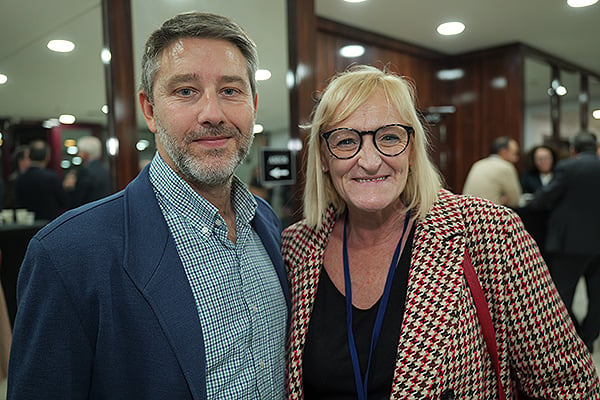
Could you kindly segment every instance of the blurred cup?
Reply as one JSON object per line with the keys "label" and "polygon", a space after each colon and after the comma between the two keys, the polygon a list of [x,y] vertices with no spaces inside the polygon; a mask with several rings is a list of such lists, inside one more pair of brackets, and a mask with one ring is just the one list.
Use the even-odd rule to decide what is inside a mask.
{"label": "blurred cup", "polygon": [[16,209],[15,212],[16,223],[18,224],[22,224],[26,225],[29,224],[30,218],[29,214],[34,214],[25,209]]}
{"label": "blurred cup", "polygon": [[12,209],[3,209],[0,214],[2,221],[5,224],[10,224],[14,223],[14,210]]}

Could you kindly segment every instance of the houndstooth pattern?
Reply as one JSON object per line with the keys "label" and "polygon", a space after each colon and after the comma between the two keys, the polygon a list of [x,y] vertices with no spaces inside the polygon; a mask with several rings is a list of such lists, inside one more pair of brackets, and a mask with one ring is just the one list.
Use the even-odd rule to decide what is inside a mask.
{"label": "houndstooth pattern", "polygon": [[[589,353],[578,338],[536,246],[517,216],[510,210],[478,198],[455,195],[442,189],[438,201],[424,220],[418,223],[414,239],[404,317],[401,330],[391,395],[391,399],[439,399],[445,390],[453,390],[457,399],[497,399],[496,377],[480,330],[474,303],[462,272],[463,253],[467,246],[488,302],[496,333],[500,363],[502,384],[510,400],[515,382],[530,396],[547,399],[600,399],[600,384]],[[287,383],[289,399],[302,399],[302,355],[323,261],[324,251],[335,222],[334,210],[330,209],[325,223],[315,229],[308,228],[302,221],[284,230],[282,246],[290,280],[292,305],[291,331],[288,344]]]}

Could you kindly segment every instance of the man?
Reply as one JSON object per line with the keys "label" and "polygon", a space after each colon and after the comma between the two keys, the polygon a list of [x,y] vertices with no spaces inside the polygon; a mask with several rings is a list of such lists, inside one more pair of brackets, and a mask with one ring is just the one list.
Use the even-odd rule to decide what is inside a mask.
{"label": "man", "polygon": [[151,35],[144,50],[139,101],[150,130],[156,134],[157,155],[124,191],[71,211],[46,228],[32,240],[22,268],[18,289],[19,301],[9,371],[8,398],[147,399],[280,399],[284,398],[285,340],[289,310],[289,296],[280,248],[278,219],[266,202],[252,196],[234,172],[250,149],[257,104],[255,77],[258,62],[255,46],[238,25],[223,17],[211,14],[193,13],[175,16]]}
{"label": "man", "polygon": [[50,150],[47,143],[42,140],[33,140],[29,146],[29,166],[25,172],[18,176],[15,183],[15,190],[17,205],[18,208],[25,208],[35,213],[36,220],[52,220],[61,214],[67,207],[67,199],[66,194],[63,188],[61,179],[56,172],[47,168],[47,165],[50,159]]}
{"label": "man", "polygon": [[14,209],[18,207],[16,196],[16,182],[19,176],[23,174],[30,167],[29,149],[29,145],[20,145],[15,148],[11,158],[11,172],[7,179],[4,198],[3,208],[10,209]]}
{"label": "man", "polygon": [[101,160],[102,152],[102,143],[100,139],[94,136],[83,136],[77,141],[78,155],[82,160],[82,164],[76,173],[72,172],[64,179],[63,184],[70,198],[70,207],[76,207],[97,200],[110,194],[110,180],[108,168]]}
{"label": "man", "polygon": [[505,136],[495,139],[491,146],[489,156],[474,163],[469,172],[463,188],[463,194],[468,194],[473,195],[487,199],[497,204],[515,208],[519,207],[519,200],[521,196],[521,189],[519,181],[518,173],[514,165],[519,161],[519,145],[515,140]]}
{"label": "man", "polygon": [[535,209],[550,209],[546,242],[546,250],[550,259],[551,274],[561,295],[577,326],[577,322],[572,313],[572,303],[577,284],[581,277],[585,278],[588,297],[588,305],[587,314],[581,325],[577,327],[581,337],[591,352],[595,340],[600,334],[600,160],[596,153],[597,138],[593,133],[584,131],[575,135],[571,148],[573,157],[559,162],[556,166],[553,180],[547,185],[538,190],[530,206]]}

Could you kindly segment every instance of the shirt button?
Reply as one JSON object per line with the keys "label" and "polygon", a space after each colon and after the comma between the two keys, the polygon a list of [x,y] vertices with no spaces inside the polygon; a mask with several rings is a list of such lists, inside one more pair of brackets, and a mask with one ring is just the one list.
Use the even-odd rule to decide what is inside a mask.
{"label": "shirt button", "polygon": [[258,309],[256,305],[252,305],[251,308],[254,313],[257,313],[258,311]]}
{"label": "shirt button", "polygon": [[264,360],[261,360],[260,359],[259,364],[261,368],[265,368],[265,364]]}
{"label": "shirt button", "polygon": [[222,225],[222,221],[220,219],[216,219],[218,220],[215,220],[215,224],[216,226],[220,226]]}
{"label": "shirt button", "polygon": [[204,234],[208,234],[209,232],[209,228],[205,226],[205,227],[202,228],[201,232]]}

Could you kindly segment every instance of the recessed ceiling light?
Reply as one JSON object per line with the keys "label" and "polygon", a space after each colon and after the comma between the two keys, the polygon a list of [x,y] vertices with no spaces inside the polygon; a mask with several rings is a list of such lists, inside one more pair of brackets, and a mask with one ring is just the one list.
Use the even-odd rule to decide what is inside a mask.
{"label": "recessed ceiling light", "polygon": [[264,130],[264,129],[263,125],[259,124],[254,124],[253,133],[256,134],[262,133]]}
{"label": "recessed ceiling light", "polygon": [[465,74],[464,70],[457,68],[453,69],[449,69],[443,70],[438,71],[436,75],[438,79],[443,80],[457,80],[463,78]]}
{"label": "recessed ceiling light", "polygon": [[342,57],[349,58],[359,57],[363,55],[365,51],[364,47],[360,45],[349,45],[342,47],[340,50],[340,54]]}
{"label": "recessed ceiling light", "polygon": [[72,42],[67,40],[50,40],[47,45],[48,49],[49,49],[56,52],[62,52],[64,53],[73,51],[76,45]]}
{"label": "recessed ceiling light", "polygon": [[272,74],[271,73],[269,70],[265,69],[260,69],[256,71],[255,75],[255,79],[258,81],[264,81],[270,79]]}
{"label": "recessed ceiling light", "polygon": [[7,82],[8,78],[5,74],[0,74],[0,84],[5,84]]}
{"label": "recessed ceiling light", "polygon": [[106,48],[103,48],[101,51],[101,59],[104,64],[109,64],[111,60],[112,56],[110,50]]}
{"label": "recessed ceiling light", "polygon": [[437,28],[437,32],[441,34],[446,36],[451,35],[456,35],[461,33],[465,30],[465,26],[463,23],[459,22],[448,22],[440,24]]}
{"label": "recessed ceiling light", "polygon": [[597,3],[599,1],[597,0],[567,0],[567,4],[572,7],[577,8],[590,6]]}
{"label": "recessed ceiling light", "polygon": [[592,113],[593,118],[596,119],[600,120],[600,109],[596,109],[598,110],[594,110]]}
{"label": "recessed ceiling light", "polygon": [[64,114],[59,116],[59,122],[63,124],[72,124],[76,121],[75,116],[67,114]]}

